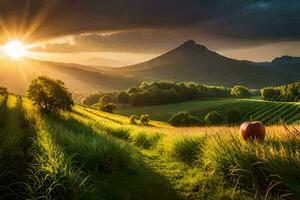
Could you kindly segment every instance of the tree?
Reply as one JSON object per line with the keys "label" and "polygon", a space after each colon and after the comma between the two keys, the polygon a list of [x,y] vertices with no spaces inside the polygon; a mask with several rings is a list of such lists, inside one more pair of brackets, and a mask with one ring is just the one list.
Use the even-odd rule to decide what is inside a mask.
{"label": "tree", "polygon": [[71,109],[74,104],[72,97],[72,95],[65,86],[63,82],[59,80],[52,79],[46,76],[39,76],[39,77],[33,80],[30,84],[27,93],[28,98],[32,100],[34,104],[34,105],[38,106],[41,111],[45,113],[50,113],[51,111],[59,109],[64,110],[71,110]]}
{"label": "tree", "polygon": [[7,97],[9,93],[8,92],[7,88],[3,87],[0,87],[0,96],[3,96],[5,99]]}
{"label": "tree", "polygon": [[91,105],[99,103],[99,98],[100,100],[101,94],[99,93],[95,93],[97,94],[91,94],[85,97],[84,98],[82,101],[83,104],[86,105],[91,106]]}
{"label": "tree", "polygon": [[248,88],[243,86],[234,86],[231,90],[231,95],[234,96],[238,98],[247,98],[252,96],[252,94]]}
{"label": "tree", "polygon": [[186,126],[186,127],[199,125],[201,124],[199,120],[198,120],[189,113],[187,112],[180,112],[175,114],[167,121],[173,126],[178,127],[182,127]]}
{"label": "tree", "polygon": [[117,107],[115,104],[111,103],[106,103],[108,104],[102,105],[100,106],[100,110],[106,112],[111,113],[115,112],[114,111]]}
{"label": "tree", "polygon": [[224,120],[223,116],[221,115],[216,111],[211,111],[213,112],[209,112],[205,117],[204,120],[207,125],[217,125],[221,124]]}
{"label": "tree", "polygon": [[274,99],[273,98],[281,95],[280,89],[269,87],[267,88],[265,88],[261,89],[261,94],[263,98],[263,99],[268,100]]}
{"label": "tree", "polygon": [[130,101],[130,97],[128,93],[124,91],[122,91],[118,94],[117,98],[118,96],[118,102],[122,103],[124,108],[125,108],[126,104],[128,104]]}
{"label": "tree", "polygon": [[104,106],[109,103],[112,103],[113,101],[112,97],[108,95],[102,95],[104,96],[100,97],[99,102],[101,106]]}
{"label": "tree", "polygon": [[137,120],[141,119],[136,115],[131,115],[130,118],[130,124],[135,125],[137,125]]}
{"label": "tree", "polygon": [[150,121],[149,115],[141,115],[140,120],[141,124],[145,126],[148,126]]}

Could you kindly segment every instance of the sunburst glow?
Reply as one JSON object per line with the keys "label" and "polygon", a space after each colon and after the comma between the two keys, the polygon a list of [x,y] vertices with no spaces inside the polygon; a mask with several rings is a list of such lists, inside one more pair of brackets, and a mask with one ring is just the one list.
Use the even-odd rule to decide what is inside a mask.
{"label": "sunburst glow", "polygon": [[8,56],[13,59],[17,59],[23,57],[26,53],[26,48],[24,44],[21,41],[15,40],[11,41],[9,41],[9,42],[5,44],[4,49],[4,53]]}

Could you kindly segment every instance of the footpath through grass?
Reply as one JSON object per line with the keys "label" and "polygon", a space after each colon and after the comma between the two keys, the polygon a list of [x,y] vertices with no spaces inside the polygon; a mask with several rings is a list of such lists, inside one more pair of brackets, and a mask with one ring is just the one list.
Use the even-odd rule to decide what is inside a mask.
{"label": "footpath through grass", "polygon": [[62,112],[50,115],[43,115],[39,113],[28,99],[10,96],[7,100],[1,98],[0,111],[1,117],[0,124],[1,144],[0,148],[1,172],[0,177],[1,181],[0,190],[1,198],[8,199],[130,199],[138,200],[171,199],[300,199],[300,181],[300,132],[290,126],[287,131],[283,126],[267,127],[268,134],[265,142],[243,143],[239,138],[237,127],[173,128],[164,123],[156,122],[151,122],[149,127],[135,126],[129,124],[129,118],[113,114],[106,113],[85,107],[75,106],[72,112]]}
{"label": "footpath through grass", "polygon": [[[111,122],[106,124],[106,120],[100,117],[102,112],[96,111],[90,112],[78,106],[75,111],[95,120],[96,124],[103,129],[107,129],[112,136],[120,138],[118,133],[127,131],[129,135],[123,139],[128,142],[140,146],[136,141],[136,135],[143,133],[144,137],[142,141],[151,140],[153,145],[143,147],[142,153],[144,162],[152,169],[166,178],[181,198],[186,199],[276,199],[284,198],[293,199],[299,198],[300,176],[298,168],[300,164],[299,149],[300,151],[300,132],[291,127],[287,130],[281,126],[267,127],[268,134],[265,142],[244,143],[239,139],[238,128],[230,128],[220,127],[192,129],[192,131],[201,131],[193,136],[177,137],[172,137],[170,131],[175,130],[173,127],[168,131],[164,128],[145,128]],[[149,138],[155,134],[160,135],[159,139],[154,142]],[[94,113],[99,112],[98,116]],[[186,130],[190,131],[188,127]]]}

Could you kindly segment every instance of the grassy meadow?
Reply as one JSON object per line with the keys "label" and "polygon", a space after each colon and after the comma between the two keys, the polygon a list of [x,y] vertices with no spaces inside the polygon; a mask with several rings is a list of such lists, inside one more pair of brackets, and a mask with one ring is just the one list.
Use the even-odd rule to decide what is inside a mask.
{"label": "grassy meadow", "polygon": [[229,110],[234,109],[240,111],[244,119],[242,120],[259,120],[267,124],[271,125],[280,122],[289,123],[287,124],[299,123],[300,115],[300,103],[296,102],[278,102],[266,101],[259,99],[225,99],[203,99],[179,103],[173,104],[140,107],[126,108],[125,109],[121,108],[116,113],[128,116],[133,115],[149,114],[152,119],[162,121],[167,121],[174,114],[178,112],[185,111],[190,113],[199,119],[203,119],[208,112],[212,111],[217,111],[221,114],[225,116]]}
{"label": "grassy meadow", "polygon": [[300,134],[298,125],[290,126],[267,126],[267,139],[263,142],[245,142],[241,140],[238,131],[238,127],[228,127],[224,126],[212,127],[174,128],[163,122],[151,121],[149,126],[130,125],[129,118],[120,115],[105,113],[92,108],[76,105],[71,112],[61,112],[49,115],[41,115],[28,99],[11,95],[6,99],[2,98],[0,109],[1,116],[0,125],[1,138],[0,155],[1,162],[0,185],[0,199],[150,199],[300,199]]}

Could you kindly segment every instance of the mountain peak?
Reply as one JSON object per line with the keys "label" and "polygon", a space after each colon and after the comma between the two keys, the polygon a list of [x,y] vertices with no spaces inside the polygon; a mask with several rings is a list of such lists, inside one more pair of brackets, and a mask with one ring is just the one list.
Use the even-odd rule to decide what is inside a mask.
{"label": "mountain peak", "polygon": [[277,64],[292,63],[299,63],[300,61],[300,57],[295,57],[286,55],[284,56],[278,57],[271,61],[273,62],[270,63]]}
{"label": "mountain peak", "polygon": [[181,45],[179,46],[182,48],[192,49],[196,48],[207,49],[205,46],[198,44],[193,40],[189,40],[185,42]]}

